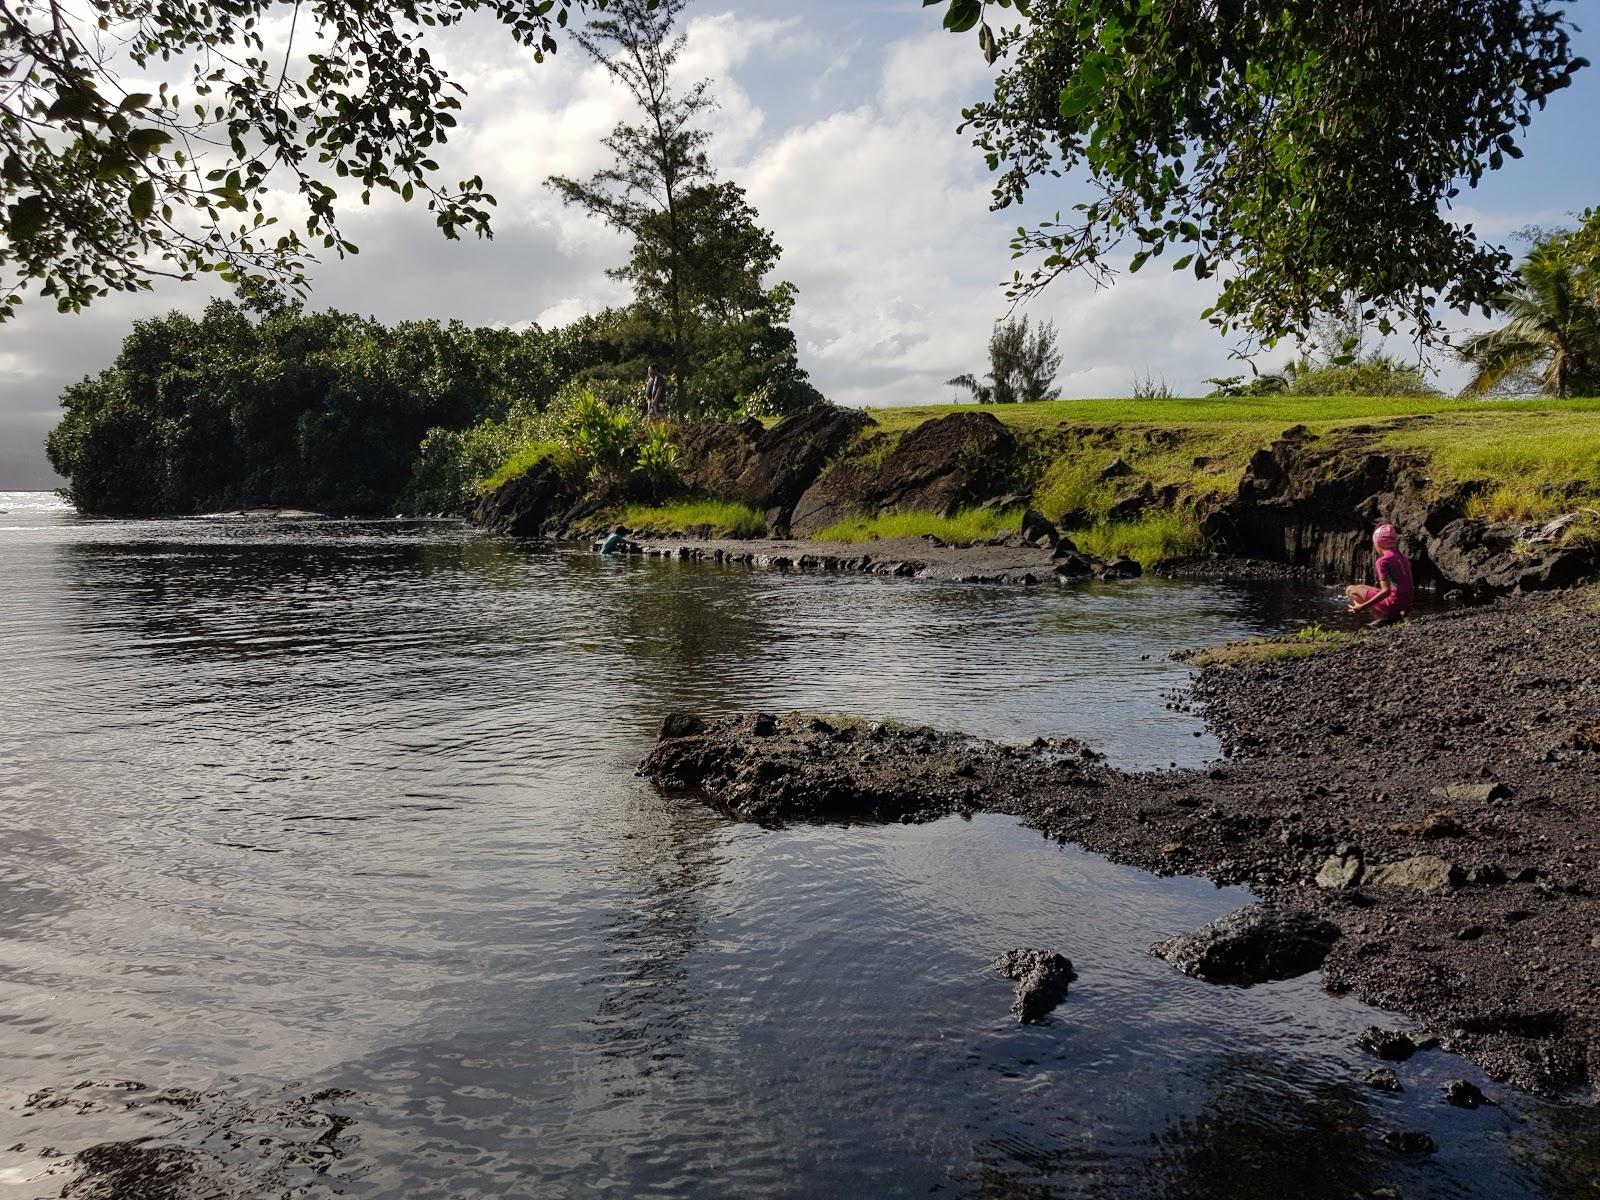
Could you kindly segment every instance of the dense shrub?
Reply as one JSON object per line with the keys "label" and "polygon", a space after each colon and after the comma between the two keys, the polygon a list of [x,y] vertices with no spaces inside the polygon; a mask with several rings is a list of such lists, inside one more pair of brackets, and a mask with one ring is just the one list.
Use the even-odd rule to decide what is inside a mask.
{"label": "dense shrub", "polygon": [[1438,394],[1420,367],[1403,364],[1388,358],[1377,358],[1345,366],[1323,365],[1295,370],[1290,378],[1288,394],[1298,396],[1397,396]]}
{"label": "dense shrub", "polygon": [[562,424],[562,441],[580,462],[587,464],[593,473],[606,480],[624,479],[636,462],[638,438],[635,421],[631,414],[607,404],[590,390],[575,399]]}
{"label": "dense shrub", "polygon": [[[609,310],[553,331],[470,328],[458,322],[413,321],[391,326],[340,312],[308,313],[287,305],[260,315],[233,301],[216,301],[198,319],[177,313],[135,324],[111,367],[68,388],[62,396],[63,418],[47,440],[47,454],[82,510],[95,513],[166,514],[261,506],[292,506],[355,514],[464,511],[479,484],[532,444],[559,443],[607,477],[624,479],[639,471],[648,489],[663,490],[676,467],[660,444],[639,463],[644,367],[660,350],[649,323],[632,310]],[[793,336],[785,326],[759,323],[725,338],[700,400],[708,411],[728,414],[746,404],[784,410],[818,398],[793,360]]]}
{"label": "dense shrub", "polygon": [[667,494],[678,482],[679,460],[676,448],[665,426],[655,425],[649,429],[638,449],[636,468],[643,486],[651,499],[656,500]]}

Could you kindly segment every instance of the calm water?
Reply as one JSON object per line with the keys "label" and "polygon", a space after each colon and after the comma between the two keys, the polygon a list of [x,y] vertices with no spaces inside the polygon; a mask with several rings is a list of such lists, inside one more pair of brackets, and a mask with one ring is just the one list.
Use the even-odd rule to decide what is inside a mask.
{"label": "calm water", "polygon": [[[1518,1098],[1441,1053],[1399,1065],[1403,1095],[1368,1091],[1353,1034],[1380,1015],[1320,993],[1313,978],[1241,992],[1188,981],[1143,952],[1152,940],[1220,915],[1249,897],[1192,880],[1158,880],[1051,843],[999,816],[895,828],[752,829],[640,782],[631,773],[666,710],[812,707],[936,723],[1003,738],[1076,735],[1137,766],[1200,762],[1217,748],[1163,697],[1185,678],[1167,651],[1337,613],[1325,596],[1155,583],[1033,591],[774,574],[530,552],[442,523],[93,522],[24,495],[0,497],[0,1111],[0,1198],[54,1196],[74,1177],[67,1156],[101,1143],[140,1139],[147,1154],[174,1147],[173,1195],[483,1197],[945,1196],[1348,1197],[1389,1185],[1408,1197],[1595,1197],[1600,1135],[1594,1109]],[[1019,1028],[1007,1015],[1011,987],[985,964],[1016,943],[1058,947],[1082,976],[1050,1025]],[[1473,1114],[1443,1106],[1438,1082],[1465,1074],[1508,1102]],[[1441,1146],[1432,1160],[1398,1160],[1374,1145],[1390,1127],[1428,1129]]]}

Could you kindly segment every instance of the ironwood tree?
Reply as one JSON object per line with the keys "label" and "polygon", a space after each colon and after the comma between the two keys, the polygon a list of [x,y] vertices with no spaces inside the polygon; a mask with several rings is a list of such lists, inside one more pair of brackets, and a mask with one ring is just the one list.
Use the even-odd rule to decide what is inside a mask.
{"label": "ironwood tree", "polygon": [[776,266],[782,250],[736,183],[718,181],[707,152],[709,134],[700,121],[715,105],[708,79],[681,88],[672,77],[686,39],[673,26],[689,0],[611,0],[605,13],[571,36],[625,91],[634,109],[602,140],[611,162],[584,180],[554,175],[547,182],[563,199],[632,237],[629,262],[607,272],[633,286],[635,319],[642,325],[660,327],[675,386],[670,405],[678,415],[728,414],[741,404],[764,413],[786,412],[816,401],[817,394],[796,362],[796,339],[787,326],[796,289],[785,281],[769,287],[764,279]]}
{"label": "ironwood tree", "polygon": [[607,13],[573,36],[578,45],[626,91],[638,111],[635,120],[621,120],[602,142],[613,162],[584,180],[556,175],[547,181],[566,204],[577,206],[633,237],[637,246],[647,246],[648,265],[640,273],[638,249],[633,264],[617,273],[647,280],[656,291],[670,319],[672,372],[680,392],[687,387],[686,300],[683,277],[689,260],[689,222],[685,211],[686,193],[715,179],[706,151],[710,136],[697,122],[716,105],[705,79],[679,91],[671,76],[686,39],[672,28],[688,0],[613,0]]}
{"label": "ironwood tree", "polygon": [[990,370],[983,380],[968,372],[947,380],[947,384],[969,390],[978,403],[1011,403],[1056,399],[1060,393],[1054,384],[1063,356],[1057,347],[1057,334],[1053,323],[1048,321],[1032,328],[1028,316],[998,322],[991,336],[988,347]]}

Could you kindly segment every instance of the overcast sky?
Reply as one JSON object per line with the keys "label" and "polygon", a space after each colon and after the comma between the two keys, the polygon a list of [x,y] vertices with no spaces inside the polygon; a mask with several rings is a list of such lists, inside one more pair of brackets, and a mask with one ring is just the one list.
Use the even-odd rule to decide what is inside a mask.
{"label": "overcast sky", "polygon": [[[845,404],[928,403],[954,399],[945,378],[982,367],[988,333],[1005,306],[997,282],[1011,272],[1007,238],[1024,216],[1043,220],[1071,201],[1065,185],[1041,186],[1025,213],[988,214],[989,178],[981,157],[956,130],[960,108],[986,93],[988,73],[971,35],[947,35],[918,0],[695,0],[688,12],[683,79],[710,77],[721,106],[714,119],[713,159],[722,177],[740,183],[785,250],[779,273],[801,289],[794,320],[803,363],[826,396]],[[446,242],[422,208],[395,201],[345,209],[344,225],[363,252],[317,266],[311,305],[359,311],[385,319],[436,317],[488,324],[558,324],[626,298],[602,272],[627,257],[621,239],[575,211],[565,211],[541,182],[551,173],[583,175],[602,163],[599,140],[625,110],[621,98],[571,44],[541,65],[490,26],[452,31],[437,43],[452,75],[470,91],[445,171],[482,175],[500,201],[493,242]],[[1230,373],[1229,346],[1198,317],[1215,293],[1185,276],[1149,268],[1102,291],[1074,278],[1061,281],[1026,310],[1058,324],[1065,361],[1059,384],[1067,397],[1125,395],[1138,375],[1165,379],[1178,394],[1198,394],[1207,375]],[[107,298],[77,317],[29,301],[18,320],[0,328],[0,489],[54,486],[40,447],[63,386],[110,363],[131,320],[176,308],[197,313],[211,294],[206,285],[171,283],[139,296]],[[1469,195],[1460,217],[1497,240],[1530,223],[1557,224],[1600,198],[1600,163],[1594,135],[1600,113],[1600,70],[1588,70],[1539,117],[1524,145],[1528,154]],[[1579,50],[1600,59],[1600,37],[1579,34]]]}

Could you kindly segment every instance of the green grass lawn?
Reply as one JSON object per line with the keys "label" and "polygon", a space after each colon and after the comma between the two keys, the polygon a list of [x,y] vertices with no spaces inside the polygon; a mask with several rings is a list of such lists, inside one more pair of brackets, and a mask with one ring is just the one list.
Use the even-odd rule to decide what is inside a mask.
{"label": "green grass lawn", "polygon": [[1018,431],[1050,430],[1064,425],[1143,424],[1161,426],[1211,425],[1216,424],[1257,427],[1275,433],[1300,423],[1312,428],[1388,420],[1421,414],[1541,413],[1593,414],[1594,428],[1600,429],[1600,399],[1564,400],[1481,400],[1452,397],[1307,397],[1273,396],[1245,398],[1085,399],[988,406],[968,404],[875,408],[866,410],[885,432],[904,431],[928,420],[958,412],[987,411]]}

